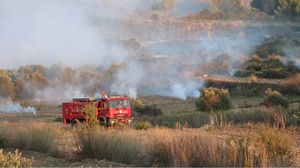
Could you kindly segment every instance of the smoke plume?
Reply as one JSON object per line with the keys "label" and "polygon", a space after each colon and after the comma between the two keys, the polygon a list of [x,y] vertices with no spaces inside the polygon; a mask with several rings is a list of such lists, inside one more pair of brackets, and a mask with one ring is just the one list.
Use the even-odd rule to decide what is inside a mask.
{"label": "smoke plume", "polygon": [[[176,21],[173,17],[181,17],[189,14],[189,11],[195,11],[210,8],[210,2],[206,0],[193,0],[189,2],[178,0],[173,8],[168,11],[157,11],[152,7],[161,1],[141,0],[76,0],[72,1],[48,0],[0,0],[0,68],[12,69],[31,64],[41,64],[49,69],[43,74],[48,80],[43,87],[36,89],[37,82],[33,81],[26,85],[21,85],[17,88],[25,90],[21,94],[32,93],[34,99],[57,100],[62,97],[67,98],[89,96],[100,96],[101,90],[105,90],[113,94],[125,94],[135,97],[139,95],[159,95],[170,96],[184,99],[190,96],[198,96],[203,83],[194,78],[198,75],[220,73],[230,76],[241,63],[243,58],[250,54],[252,48],[263,40],[266,32],[271,33],[268,28],[260,24],[256,30],[252,24],[246,26],[244,22],[235,21],[217,24],[211,23],[186,24],[181,21]],[[33,80],[24,77],[20,80]],[[116,64],[125,64],[116,68]],[[16,78],[21,76],[16,72]],[[38,75],[36,79],[43,79]],[[87,69],[92,67],[91,72]]]}
{"label": "smoke plume", "polygon": [[21,113],[25,112],[28,113],[34,113],[32,114],[36,115],[36,109],[32,106],[24,107],[23,108],[20,104],[11,102],[12,101],[8,101],[4,103],[1,103],[0,106],[0,112],[11,113],[16,113],[14,112]]}

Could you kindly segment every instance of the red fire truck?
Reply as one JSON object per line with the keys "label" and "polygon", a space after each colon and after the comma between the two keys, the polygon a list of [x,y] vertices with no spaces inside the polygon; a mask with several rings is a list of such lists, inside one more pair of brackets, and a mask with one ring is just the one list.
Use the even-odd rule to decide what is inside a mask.
{"label": "red fire truck", "polygon": [[80,123],[85,122],[86,119],[85,114],[82,110],[85,105],[89,103],[94,103],[98,110],[94,112],[98,120],[100,125],[110,126],[113,125],[120,123],[125,123],[129,124],[132,123],[133,119],[133,114],[130,106],[130,102],[128,97],[126,96],[115,96],[107,97],[106,95],[101,98],[90,99],[92,98],[74,98],[72,102],[70,102],[62,103],[62,113],[63,123],[66,124],[78,125]]}

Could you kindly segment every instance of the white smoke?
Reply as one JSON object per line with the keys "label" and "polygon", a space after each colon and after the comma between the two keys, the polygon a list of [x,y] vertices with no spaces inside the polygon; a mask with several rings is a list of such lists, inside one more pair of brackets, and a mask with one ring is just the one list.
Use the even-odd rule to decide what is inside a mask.
{"label": "white smoke", "polygon": [[10,101],[7,101],[7,102],[0,104],[0,112],[13,113],[17,112],[18,113],[23,112],[30,113],[34,113],[32,114],[36,115],[36,110],[33,106],[23,107],[18,103],[14,103]]}
{"label": "white smoke", "polygon": [[[184,99],[190,96],[199,96],[199,90],[202,86],[202,82],[196,80],[192,77],[182,77],[182,72],[196,63],[203,65],[213,62],[222,53],[227,53],[230,57],[226,60],[231,74],[242,55],[249,51],[252,46],[263,38],[256,32],[249,32],[240,21],[236,25],[211,25],[207,26],[202,24],[181,25],[181,22],[168,23],[151,21],[149,17],[144,17],[158,0],[75,0],[71,1],[51,0],[0,0],[0,68],[14,68],[30,64],[40,64],[48,66],[53,64],[60,63],[65,66],[77,67],[87,64],[97,64],[106,69],[114,63],[126,62],[126,66],[116,73],[110,86],[106,88],[113,94],[126,94],[135,98],[139,93],[170,96]],[[64,85],[50,81],[50,86],[44,89],[35,91],[35,97],[49,101],[57,101],[61,97],[67,98],[87,96],[99,96],[101,92],[100,83],[98,79],[91,78],[86,80],[81,84],[75,83]],[[179,0],[172,12],[177,16],[187,15],[189,11],[199,10],[195,6],[203,1],[204,5],[199,8],[208,9],[208,0],[191,0],[192,4],[186,6],[187,1]],[[136,38],[143,44],[150,44],[133,51],[127,48],[119,42],[130,37]],[[93,93],[88,92],[86,88],[92,87],[99,83],[99,88]],[[150,55],[148,60],[142,61],[141,54]],[[210,27],[201,31],[198,26]],[[264,30],[260,28],[260,34],[264,34]],[[155,57],[155,55],[165,55],[165,57]],[[181,40],[175,42],[176,38]],[[188,42],[187,38],[191,38]]]}
{"label": "white smoke", "polygon": [[189,96],[190,97],[196,97],[200,96],[200,93],[199,88],[203,87],[202,86],[202,84],[198,81],[188,81],[185,83],[179,83],[172,85],[170,89],[171,89],[171,95],[169,96],[173,96],[181,99],[185,99]]}
{"label": "white smoke", "polygon": [[91,17],[86,9],[88,2],[81,6],[80,1],[42,0],[29,0],[25,2],[21,0],[0,0],[0,59],[1,57],[0,66],[3,68],[8,68],[21,66],[31,64],[36,64],[51,65],[55,63],[62,63],[69,66],[78,66],[84,64],[90,64],[98,62],[108,66],[115,61],[123,60],[127,53],[117,46],[113,46],[106,42],[101,35],[103,32],[99,32],[99,28],[92,23]]}

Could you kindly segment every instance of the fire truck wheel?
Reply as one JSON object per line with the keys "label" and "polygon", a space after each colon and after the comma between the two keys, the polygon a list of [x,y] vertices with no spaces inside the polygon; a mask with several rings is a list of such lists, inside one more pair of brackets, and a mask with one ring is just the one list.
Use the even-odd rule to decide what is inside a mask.
{"label": "fire truck wheel", "polygon": [[71,123],[73,127],[76,127],[80,125],[80,121],[78,119],[74,119],[74,121],[73,119]]}
{"label": "fire truck wheel", "polygon": [[106,119],[107,118],[100,117],[99,120],[99,125],[101,126],[105,126],[107,124]]}

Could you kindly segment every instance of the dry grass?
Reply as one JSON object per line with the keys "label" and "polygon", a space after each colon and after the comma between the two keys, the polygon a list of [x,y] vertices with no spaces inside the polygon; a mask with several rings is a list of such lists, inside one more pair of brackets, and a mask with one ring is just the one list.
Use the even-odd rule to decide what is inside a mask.
{"label": "dry grass", "polygon": [[283,132],[283,130],[267,127],[264,125],[260,125],[259,128],[258,134],[255,135],[252,139],[257,149],[258,149],[263,152],[265,152],[265,154],[267,158],[265,159],[267,164],[266,165],[278,166],[282,167],[283,166],[291,166],[292,164],[292,157],[293,159],[292,148],[293,142],[291,138],[288,134]]}
{"label": "dry grass", "polygon": [[111,161],[114,161],[127,164],[132,164],[139,165],[142,157],[143,149],[141,142],[141,136],[139,136],[137,131],[127,129],[123,130],[116,130],[112,129],[108,130],[103,129],[99,128],[101,129],[91,131],[87,129],[82,129],[77,131],[78,135],[78,139],[80,143],[78,143],[79,147],[77,147],[81,149],[81,155],[87,157],[93,157],[99,159],[107,159]]}
{"label": "dry grass", "polygon": [[27,159],[21,156],[22,152],[21,154],[17,149],[14,153],[10,152],[6,153],[8,154],[4,154],[2,148],[0,151],[0,167],[31,167],[32,163],[32,161],[31,159]]}
{"label": "dry grass", "polygon": [[[115,130],[99,130],[95,132],[84,131],[79,133],[80,147],[82,150],[81,156],[92,157],[100,159],[106,159],[123,163],[141,166],[231,166],[289,166],[293,163],[290,162],[292,156],[290,151],[292,142],[288,135],[284,135],[283,137],[272,128],[269,129],[269,134],[262,138],[263,132],[250,137],[246,135],[239,137],[233,137],[231,136],[223,137],[217,134],[209,134],[209,132],[193,130],[190,129],[186,130],[156,128],[151,130],[135,131],[131,129]],[[272,147],[267,146],[272,142]],[[286,151],[284,152],[277,152],[279,151]]]}
{"label": "dry grass", "polygon": [[55,142],[57,138],[60,134],[60,129],[57,125],[48,123],[40,122],[26,122],[14,123],[10,123],[6,122],[8,123],[1,123],[0,126],[0,136],[1,142],[2,147],[7,147],[21,149],[36,151],[41,152],[53,152],[56,150],[56,146]]}
{"label": "dry grass", "polygon": [[[217,131],[198,129],[175,129],[155,128],[144,130],[136,130],[128,128],[99,128],[91,129],[88,127],[79,127],[74,131],[66,129],[64,133],[58,125],[47,123],[38,122],[24,123],[7,123],[0,123],[0,144],[4,147],[14,148],[44,152],[51,152],[59,146],[56,142],[62,139],[62,134],[66,138],[66,134],[75,135],[76,143],[68,143],[64,150],[72,148],[77,144],[79,158],[89,158],[106,159],[111,161],[139,166],[224,166],[228,167],[243,166],[292,166],[293,155],[292,150],[293,141],[287,133],[283,132],[287,129],[282,129],[270,128],[266,126],[254,127],[251,134],[243,133],[243,130],[233,131],[236,134],[226,134],[224,129],[217,129]],[[238,130],[235,126],[229,129]]]}
{"label": "dry grass", "polygon": [[240,139],[224,138],[219,137],[215,135],[211,135],[203,133],[179,131],[170,132],[166,130],[165,131],[157,130],[152,137],[152,142],[150,146],[149,153],[151,162],[156,166],[204,166],[215,167],[224,166],[228,167],[237,166],[267,166],[266,161],[266,157],[264,153],[261,153],[255,150],[249,139],[245,138]]}

